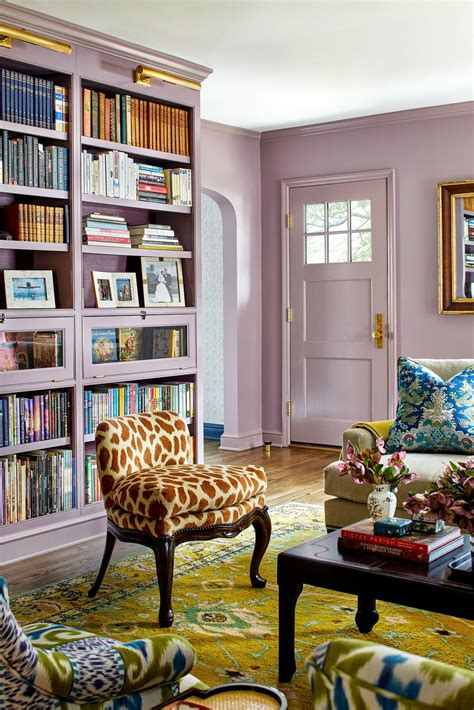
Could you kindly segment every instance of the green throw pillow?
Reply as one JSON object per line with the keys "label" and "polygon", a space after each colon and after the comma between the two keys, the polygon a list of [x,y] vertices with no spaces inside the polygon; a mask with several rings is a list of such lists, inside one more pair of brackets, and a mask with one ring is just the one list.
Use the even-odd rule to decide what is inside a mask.
{"label": "green throw pillow", "polygon": [[428,451],[448,452],[470,454],[474,454],[474,366],[469,367],[455,375],[445,382],[431,370],[406,357],[400,357],[398,363],[398,403],[396,419],[390,431],[386,447],[388,452],[402,450],[415,452]]}

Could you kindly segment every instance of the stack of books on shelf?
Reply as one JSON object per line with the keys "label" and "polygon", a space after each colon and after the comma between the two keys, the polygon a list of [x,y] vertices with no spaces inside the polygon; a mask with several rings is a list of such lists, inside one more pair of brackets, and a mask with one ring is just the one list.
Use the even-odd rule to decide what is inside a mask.
{"label": "stack of books on shelf", "polygon": [[83,238],[83,243],[90,245],[114,246],[127,247],[131,247],[130,234],[125,219],[122,217],[98,213],[93,213],[82,218]]}
{"label": "stack of books on shelf", "polygon": [[50,449],[29,452],[28,454],[0,458],[0,524],[16,523],[44,515],[69,510],[76,507],[76,486],[74,461],[70,449]]}
{"label": "stack of books on shelf", "polygon": [[70,230],[69,205],[61,206],[51,206],[17,203],[13,203],[4,208],[6,231],[12,236],[13,240],[65,244],[70,244]]}
{"label": "stack of books on shelf", "polygon": [[192,172],[190,169],[182,168],[176,168],[174,169],[166,169],[165,172],[169,204],[184,206],[192,206]]}
{"label": "stack of books on shelf", "polygon": [[5,447],[66,437],[70,436],[70,401],[69,392],[53,391],[47,391],[35,394],[27,395],[10,394],[0,397],[0,446]]}
{"label": "stack of books on shelf", "polygon": [[441,531],[435,534],[413,533],[400,537],[387,536],[374,534],[374,525],[372,519],[365,519],[341,529],[337,546],[343,551],[352,551],[367,552],[389,557],[394,557],[407,561],[428,564],[464,545],[464,538],[458,527],[447,526]]}
{"label": "stack of books on shelf", "polygon": [[55,84],[53,81],[7,69],[1,69],[0,76],[0,113],[2,120],[14,122],[63,132],[67,131],[69,110],[68,103],[68,92],[66,88]]}
{"label": "stack of books on shelf", "polygon": [[132,247],[144,249],[155,249],[178,250],[182,252],[183,248],[170,225],[152,224],[131,225],[129,228]]}
{"label": "stack of books on shelf", "polygon": [[153,385],[147,384],[143,385],[136,382],[101,388],[87,389],[84,394],[85,428],[86,435],[95,433],[96,427],[100,422],[110,418],[132,414],[170,410],[175,411],[185,418],[194,417],[194,383],[170,383]]}
{"label": "stack of books on shelf", "polygon": [[102,499],[99,478],[97,468],[96,455],[85,455],[85,479],[84,483],[85,497],[85,505],[94,503]]}
{"label": "stack of books on shelf", "polygon": [[144,100],[117,93],[108,96],[104,92],[83,88],[83,136],[121,143],[158,151],[169,152],[187,156],[189,151],[188,112],[184,109],[176,108],[148,100]]}
{"label": "stack of books on shelf", "polygon": [[168,192],[164,169],[160,167],[139,163],[138,166],[138,199],[144,201],[160,202],[166,204]]}
{"label": "stack of books on shelf", "polygon": [[3,130],[0,135],[0,183],[30,187],[63,190],[68,190],[68,148],[52,145],[46,147],[33,136],[15,137],[10,139],[8,130]]}

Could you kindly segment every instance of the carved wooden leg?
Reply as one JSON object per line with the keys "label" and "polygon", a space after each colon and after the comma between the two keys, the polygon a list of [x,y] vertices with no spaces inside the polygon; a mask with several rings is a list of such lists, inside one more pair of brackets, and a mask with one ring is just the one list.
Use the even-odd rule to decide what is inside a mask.
{"label": "carved wooden leg", "polygon": [[116,541],[115,535],[109,530],[107,530],[105,547],[101,564],[95,583],[88,592],[88,596],[91,598],[95,596],[99,590],[108,567]]}
{"label": "carved wooden leg", "polygon": [[379,619],[379,615],[376,609],[376,600],[374,599],[359,595],[358,598],[358,607],[355,619],[357,627],[361,633],[369,633],[375,625]]}
{"label": "carved wooden leg", "polygon": [[159,626],[163,628],[166,628],[172,625],[174,617],[171,602],[173,577],[174,563],[174,556],[175,542],[173,538],[164,538],[156,541],[154,548],[158,582],[160,593]]}
{"label": "carved wooden leg", "polygon": [[295,609],[297,600],[303,588],[303,584],[292,579],[279,582],[279,682],[290,682],[296,669],[295,654]]}
{"label": "carved wooden leg", "polygon": [[269,515],[267,509],[257,510],[257,516],[252,522],[255,532],[255,544],[250,567],[250,575],[251,583],[254,588],[263,588],[266,584],[266,580],[259,575],[259,566],[270,540],[271,534],[271,520]]}

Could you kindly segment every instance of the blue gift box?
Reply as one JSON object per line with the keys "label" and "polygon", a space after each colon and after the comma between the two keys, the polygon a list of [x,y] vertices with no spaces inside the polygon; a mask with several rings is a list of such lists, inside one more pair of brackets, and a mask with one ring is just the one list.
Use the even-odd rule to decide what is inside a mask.
{"label": "blue gift box", "polygon": [[394,518],[386,517],[374,522],[374,534],[393,537],[402,537],[412,532],[412,524],[411,520],[399,518]]}

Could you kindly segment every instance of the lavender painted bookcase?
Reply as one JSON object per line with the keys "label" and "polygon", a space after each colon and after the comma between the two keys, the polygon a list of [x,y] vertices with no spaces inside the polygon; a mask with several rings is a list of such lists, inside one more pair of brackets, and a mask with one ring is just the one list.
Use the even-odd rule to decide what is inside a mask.
{"label": "lavender painted bookcase", "polygon": [[[194,414],[188,421],[195,445],[195,460],[203,460],[202,409],[199,324],[200,310],[200,186],[199,91],[172,81],[152,81],[150,87],[134,83],[134,71],[139,64],[199,84],[209,75],[210,69],[6,3],[0,9],[0,22],[71,44],[70,56],[15,39],[11,48],[0,46],[0,67],[48,78],[68,88],[70,109],[68,133],[0,120],[0,131],[7,129],[12,137],[35,136],[41,141],[69,148],[69,190],[65,192],[0,183],[0,214],[8,204],[22,201],[53,206],[69,205],[71,229],[70,245],[0,240],[0,341],[6,333],[53,332],[60,355],[57,366],[0,371],[0,397],[11,394],[35,396],[48,391],[68,392],[70,401],[69,432],[60,438],[0,448],[0,457],[27,453],[35,449],[49,450],[55,447],[70,449],[75,462],[75,506],[71,509],[0,526],[0,565],[86,540],[105,533],[105,516],[101,502],[85,503],[85,457],[94,452],[93,434],[85,435],[84,392],[92,387],[134,382],[157,385],[171,381],[194,384]],[[130,95],[186,109],[189,117],[190,157],[145,149],[82,136],[82,86]],[[192,171],[192,207],[181,207],[81,194],[81,150],[100,152],[115,149],[128,153],[133,159],[166,167],[190,167]],[[82,245],[82,217],[95,211],[124,217],[130,225],[151,222],[171,224],[184,247],[184,252],[147,251],[109,246]],[[185,349],[176,357],[164,357],[151,350],[138,360],[97,364],[92,357],[93,331],[102,328],[140,328],[144,334],[166,326],[184,334]],[[145,308],[140,285],[141,255],[182,257],[186,307]],[[56,309],[7,309],[3,284],[4,269],[46,269],[54,272]],[[135,271],[138,278],[140,302],[139,308],[99,309],[95,307],[91,270],[113,272]]]}

